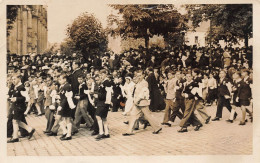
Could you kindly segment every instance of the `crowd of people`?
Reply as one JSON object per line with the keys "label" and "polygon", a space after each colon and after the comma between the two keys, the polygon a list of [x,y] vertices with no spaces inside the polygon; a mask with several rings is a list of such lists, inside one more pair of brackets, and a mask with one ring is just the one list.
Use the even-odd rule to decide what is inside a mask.
{"label": "crowd of people", "polygon": [[[158,134],[162,129],[161,125],[171,126],[177,117],[181,119],[179,132],[187,132],[190,125],[195,126],[195,131],[199,131],[203,124],[208,124],[211,119],[207,112],[207,106],[217,103],[217,112],[212,121],[221,120],[223,107],[227,108],[230,112],[230,118],[226,121],[231,124],[236,118],[240,107],[242,115],[239,125],[245,125],[247,121],[246,114],[247,112],[252,123],[253,119],[251,104],[252,106],[252,48],[210,47],[182,46],[173,48],[153,48],[147,49],[140,47],[136,49],[131,49],[120,54],[116,54],[110,51],[99,55],[84,57],[76,54],[70,55],[57,54],[45,55],[18,55],[12,54],[7,57],[8,64],[7,85],[9,89],[8,96],[8,111],[7,136],[12,138],[7,143],[18,142],[20,137],[26,137],[30,140],[36,129],[27,125],[26,116],[33,113],[37,116],[45,116],[47,120],[46,129],[44,133],[48,136],[57,136],[59,129],[63,130],[61,140],[71,140],[73,135],[79,132],[80,124],[84,123],[92,131],[91,136],[97,135],[95,139],[99,140],[110,138],[107,115],[109,111],[114,112],[121,110],[124,117],[124,123],[129,124],[122,136],[129,136],[134,134],[134,130],[139,129],[139,123],[143,124],[145,128],[150,125],[153,129],[153,134]],[[163,110],[165,114],[161,124],[151,113]],[[205,122],[201,122],[195,113],[196,110]]]}

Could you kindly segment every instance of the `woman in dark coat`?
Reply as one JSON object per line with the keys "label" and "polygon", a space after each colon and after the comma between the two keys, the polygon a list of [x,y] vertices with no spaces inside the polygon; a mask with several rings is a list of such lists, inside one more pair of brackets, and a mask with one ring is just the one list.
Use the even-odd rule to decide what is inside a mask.
{"label": "woman in dark coat", "polygon": [[148,67],[148,76],[146,80],[148,83],[148,87],[149,89],[151,102],[149,107],[151,111],[155,112],[155,111],[159,110],[163,110],[165,107],[165,102],[161,93],[158,86],[158,82],[155,77],[153,70],[154,69],[150,67],[149,69]]}

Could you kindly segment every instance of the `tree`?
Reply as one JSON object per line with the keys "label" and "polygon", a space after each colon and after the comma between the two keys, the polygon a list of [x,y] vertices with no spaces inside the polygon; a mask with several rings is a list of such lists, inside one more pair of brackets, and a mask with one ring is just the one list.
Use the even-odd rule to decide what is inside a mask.
{"label": "tree", "polygon": [[13,22],[15,21],[18,14],[18,10],[19,6],[17,5],[7,5],[7,36],[9,36],[10,32],[10,31],[13,27]]}
{"label": "tree", "polygon": [[223,40],[227,42],[236,43],[238,42],[238,40],[244,39],[246,47],[248,44],[248,39],[252,37],[252,4],[225,4],[221,5],[213,4],[206,4],[202,5],[184,5],[188,11],[188,16],[192,22],[194,28],[198,27],[202,21],[206,21],[210,20],[211,26],[208,32],[208,37],[210,41],[218,42],[219,40]]}
{"label": "tree", "polygon": [[[114,35],[120,35],[124,39],[128,38],[128,37],[137,39],[138,38],[145,38],[145,45],[147,49],[149,45],[149,39],[154,35],[161,35],[165,38],[169,37],[170,33],[179,33],[187,29],[185,18],[175,9],[173,5],[161,4],[163,5],[111,5],[114,9],[118,10],[118,14],[123,16],[121,21],[118,16],[109,16],[110,21],[117,23],[117,28],[113,28],[109,30],[109,34]],[[164,39],[167,40],[169,39]]]}
{"label": "tree", "polygon": [[68,26],[67,31],[67,35],[69,39],[74,42],[75,46],[75,50],[79,50],[82,54],[85,60],[87,60],[89,56],[96,55],[98,55],[105,52],[107,48],[107,38],[104,29],[103,29],[101,24],[93,15],[86,12],[82,14],[74,20],[72,24]]}
{"label": "tree", "polygon": [[61,54],[64,54],[68,56],[74,53],[80,52],[81,51],[77,51],[75,47],[75,43],[72,39],[68,38],[67,38],[62,42],[61,42],[60,46],[60,50]]}

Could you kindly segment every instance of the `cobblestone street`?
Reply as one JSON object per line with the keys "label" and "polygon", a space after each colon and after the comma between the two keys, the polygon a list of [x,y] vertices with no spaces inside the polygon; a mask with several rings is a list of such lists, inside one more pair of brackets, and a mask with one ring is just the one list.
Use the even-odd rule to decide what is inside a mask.
{"label": "cobblestone street", "polygon": [[[70,141],[59,141],[59,135],[55,137],[48,137],[43,133],[46,123],[45,116],[37,117],[31,114],[26,118],[29,125],[35,127],[36,132],[30,141],[25,138],[20,139],[20,142],[7,145],[7,155],[10,156],[103,156],[117,156],[121,155],[125,156],[132,155],[169,155],[248,155],[252,154],[253,126],[251,122],[249,122],[244,126],[240,126],[238,125],[241,115],[238,111],[238,117],[232,124],[228,124],[225,120],[229,118],[229,112],[224,107],[223,114],[223,120],[214,122],[212,121],[202,127],[199,132],[194,131],[192,126],[188,128],[189,132],[185,133],[178,133],[179,125],[180,120],[178,118],[171,127],[163,126],[162,132],[157,135],[152,134],[152,129],[149,125],[144,131],[141,124],[139,131],[135,131],[135,135],[124,137],[122,135],[127,127],[127,125],[123,123],[124,118],[120,112],[110,112],[108,117],[111,137],[110,139],[105,139],[97,142],[94,137],[90,135],[92,131],[90,131],[83,127],[79,131]],[[207,108],[208,113],[213,117],[215,116],[216,108],[215,105]],[[158,122],[162,122],[164,111],[152,114],[157,117]],[[196,115],[201,118],[197,113]]]}

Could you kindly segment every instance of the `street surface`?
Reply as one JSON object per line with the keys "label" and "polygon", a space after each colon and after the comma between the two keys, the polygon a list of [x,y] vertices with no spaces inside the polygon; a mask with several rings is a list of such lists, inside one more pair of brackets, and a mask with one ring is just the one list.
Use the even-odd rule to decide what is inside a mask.
{"label": "street surface", "polygon": [[[229,117],[229,113],[225,107],[223,110],[223,118],[219,121],[212,121],[208,124],[204,124],[200,130],[196,132],[192,126],[188,128],[189,132],[183,133],[178,133],[179,127],[178,125],[180,121],[177,117],[176,120],[171,127],[164,126],[161,132],[157,135],[152,134],[152,128],[149,126],[143,131],[143,124],[138,131],[134,131],[136,135],[128,136],[122,136],[128,126],[123,123],[125,117],[121,113],[123,112],[109,112],[108,118],[111,138],[98,141],[96,141],[94,137],[90,135],[92,131],[90,131],[82,125],[82,127],[76,135],[69,141],[60,141],[59,137],[62,134],[60,130],[58,136],[54,137],[49,137],[42,132],[45,130],[46,122],[45,116],[37,117],[32,114],[26,117],[28,124],[37,130],[31,140],[25,138],[21,138],[19,143],[7,144],[7,155],[10,156],[121,156],[128,156],[130,155],[139,156],[158,155],[156,156],[185,155],[252,155],[253,130],[253,126],[251,122],[249,122],[244,126],[240,126],[238,125],[241,115],[241,110],[238,111],[238,116],[234,123],[230,124],[225,121]],[[152,114],[157,117],[158,123],[161,123],[163,119],[164,111],[153,113]],[[208,113],[214,118],[216,111],[216,105],[207,108]],[[196,114],[200,120],[201,119],[200,115]]]}

